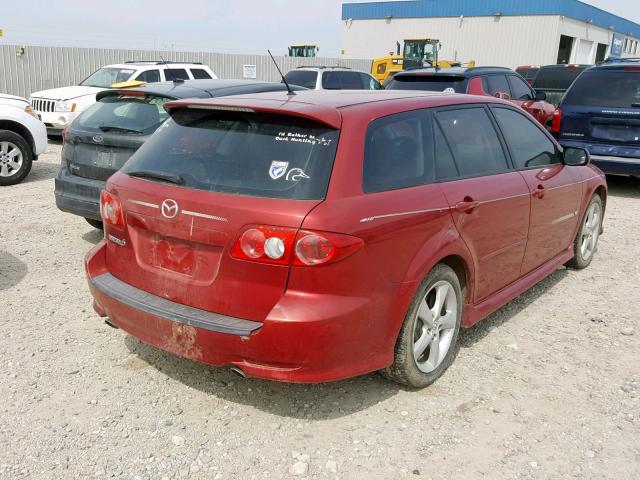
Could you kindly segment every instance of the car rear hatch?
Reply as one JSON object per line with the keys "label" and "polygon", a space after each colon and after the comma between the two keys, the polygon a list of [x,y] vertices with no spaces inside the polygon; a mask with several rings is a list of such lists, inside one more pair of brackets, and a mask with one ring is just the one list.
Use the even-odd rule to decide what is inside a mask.
{"label": "car rear hatch", "polygon": [[169,122],[140,149],[108,186],[108,191],[118,198],[124,212],[124,228],[117,228],[107,224],[107,266],[109,273],[121,281],[151,294],[179,304],[237,318],[262,321],[285,291],[289,273],[289,263],[241,260],[230,255],[241,235],[252,228],[275,227],[296,233],[308,213],[325,198],[338,141],[338,129],[305,118],[208,105],[199,107],[179,108],[172,112],[173,121]]}
{"label": "car rear hatch", "polygon": [[431,72],[404,74],[402,73],[396,74],[386,88],[390,90],[411,90],[458,93],[466,93],[467,78],[461,75],[451,74],[444,74]]}
{"label": "car rear hatch", "polygon": [[[627,151],[629,146],[635,150],[640,148],[640,67],[625,67],[618,69],[596,69],[585,72],[570,89],[560,107],[563,114],[561,140],[575,140],[612,145],[625,146],[620,151]],[[617,155],[608,148],[606,152],[593,151],[591,153]]]}
{"label": "car rear hatch", "polygon": [[588,66],[582,65],[568,64],[570,65],[554,65],[542,67],[539,71],[532,85],[535,90],[545,92],[547,96],[546,100],[554,105],[558,105],[561,101],[565,93],[576,79]]}
{"label": "car rear hatch", "polygon": [[68,171],[73,175],[86,178],[105,181],[127,161],[168,116],[162,106],[169,98],[135,92],[125,92],[102,97],[93,105],[79,116],[67,132],[62,159],[66,162]]}

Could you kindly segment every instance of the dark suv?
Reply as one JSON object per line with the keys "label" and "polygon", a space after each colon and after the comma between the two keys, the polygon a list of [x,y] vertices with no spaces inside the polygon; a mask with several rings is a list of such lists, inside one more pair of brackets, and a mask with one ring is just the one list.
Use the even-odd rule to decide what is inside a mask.
{"label": "dark suv", "polygon": [[[135,152],[168,118],[163,106],[168,101],[187,98],[206,98],[285,90],[286,86],[280,83],[257,82],[236,80],[193,80],[188,81],[156,83],[134,88],[107,90],[96,94],[97,102],[81,114],[63,133],[64,140],[60,170],[55,180],[55,194],[57,206],[60,210],[84,217],[93,226],[101,229],[102,223],[99,205],[101,192],[107,179],[120,168]],[[297,91],[303,88],[294,87]]]}
{"label": "dark suv", "polygon": [[587,149],[590,153],[594,164],[598,165],[605,173],[640,176],[640,62],[617,62],[602,64],[585,70],[576,80],[567,92],[555,114],[551,129],[562,145]]}

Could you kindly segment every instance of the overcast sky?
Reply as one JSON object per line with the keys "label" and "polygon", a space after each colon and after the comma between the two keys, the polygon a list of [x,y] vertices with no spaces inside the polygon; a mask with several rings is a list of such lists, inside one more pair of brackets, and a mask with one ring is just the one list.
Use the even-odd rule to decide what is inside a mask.
{"label": "overcast sky", "polygon": [[[322,56],[337,56],[340,46],[341,0],[111,0],[99,2],[84,0],[2,0],[0,10],[0,28],[5,32],[0,44],[75,46],[180,50],[199,50],[234,53],[264,53],[268,47],[275,53],[285,54],[287,44],[314,43],[320,47]],[[589,0],[585,2],[640,23],[640,11],[637,0]]]}

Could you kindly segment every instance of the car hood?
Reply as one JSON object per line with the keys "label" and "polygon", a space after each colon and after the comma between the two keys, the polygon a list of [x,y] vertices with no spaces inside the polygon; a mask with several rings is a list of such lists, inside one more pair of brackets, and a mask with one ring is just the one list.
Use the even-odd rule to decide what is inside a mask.
{"label": "car hood", "polygon": [[65,87],[41,91],[32,93],[31,98],[43,98],[55,100],[69,100],[84,96],[93,95],[106,89],[96,87],[82,86],[72,86],[68,87]]}
{"label": "car hood", "polygon": [[5,101],[12,101],[8,103],[14,103],[15,101],[19,101],[23,102],[28,103],[28,100],[22,97],[6,94],[1,94],[0,92],[0,104],[5,103]]}

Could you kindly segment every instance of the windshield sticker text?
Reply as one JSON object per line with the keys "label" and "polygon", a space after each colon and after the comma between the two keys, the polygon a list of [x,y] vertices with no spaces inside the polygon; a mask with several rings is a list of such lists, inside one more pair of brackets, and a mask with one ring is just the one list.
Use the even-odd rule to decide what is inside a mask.
{"label": "windshield sticker text", "polygon": [[327,139],[323,137],[317,137],[313,135],[309,134],[305,134],[288,132],[279,132],[275,139],[277,141],[293,142],[310,144],[311,145],[330,146],[332,142],[332,139]]}

